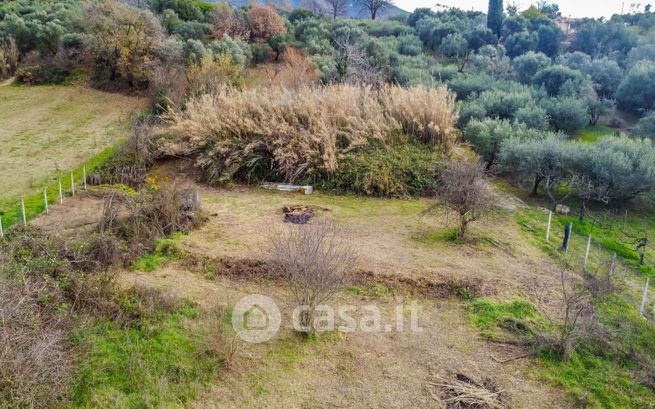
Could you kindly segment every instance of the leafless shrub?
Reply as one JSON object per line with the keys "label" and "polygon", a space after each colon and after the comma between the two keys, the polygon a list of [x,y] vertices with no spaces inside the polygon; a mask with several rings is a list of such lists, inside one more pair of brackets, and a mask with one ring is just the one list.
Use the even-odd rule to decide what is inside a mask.
{"label": "leafless shrub", "polygon": [[282,63],[274,66],[273,70],[268,73],[268,79],[270,84],[291,89],[296,89],[318,83],[320,78],[320,72],[314,63],[305,55],[293,47],[287,47],[281,56]]}
{"label": "leafless shrub", "polygon": [[546,333],[538,334],[536,341],[538,346],[545,347],[554,352],[564,360],[568,360],[572,351],[578,346],[581,341],[596,338],[600,328],[597,324],[595,311],[591,303],[591,295],[586,289],[577,284],[564,268],[560,275],[560,288],[561,302],[557,317],[549,315],[548,310],[540,307],[541,312],[551,323],[555,333]]}
{"label": "leafless shrub", "polygon": [[370,58],[358,40],[346,35],[335,40],[335,53],[334,58],[337,64],[337,70],[340,74],[338,81],[351,84],[367,84],[377,87],[381,87],[388,79],[389,73],[380,68],[376,67],[371,63]]}
{"label": "leafless shrub", "polygon": [[459,225],[457,232],[457,239],[464,239],[469,224],[480,219],[486,213],[490,210],[493,205],[494,194],[491,188],[483,165],[479,162],[450,161],[446,166],[441,175],[441,187],[437,195],[440,202],[428,208],[426,212],[434,212],[442,204],[458,215]]}
{"label": "leafless shrub", "polygon": [[120,289],[114,284],[113,273],[104,263],[116,258],[115,240],[106,236],[98,236],[81,245],[47,235],[30,226],[11,229],[0,243],[0,400],[2,408],[45,408],[65,406],[77,356],[70,342],[71,332],[77,324],[91,317],[109,319],[123,327],[161,310],[171,311],[180,304],[159,291],[138,288]]}
{"label": "leafless shrub", "polygon": [[11,407],[26,407],[39,408],[54,407],[63,397],[68,387],[75,356],[68,342],[68,334],[72,325],[69,310],[60,306],[72,304],[73,298],[70,289],[60,285],[60,280],[69,280],[74,252],[65,242],[49,238],[33,227],[19,227],[11,230],[0,243],[0,401]]}
{"label": "leafless shrub", "polygon": [[304,306],[305,310],[301,312],[298,323],[310,333],[314,330],[314,315],[316,307],[330,300],[341,288],[344,282],[345,274],[352,270],[356,263],[357,256],[352,243],[345,239],[338,225],[330,221],[315,221],[309,224],[301,225],[286,224],[280,227],[273,228],[268,232],[269,254],[273,269],[288,282],[294,301],[300,306]]}
{"label": "leafless shrub", "polygon": [[611,274],[607,274],[595,275],[588,272],[585,276],[585,285],[586,289],[590,292],[592,296],[596,297],[600,297],[617,291],[619,287],[614,279]]}
{"label": "leafless shrub", "polygon": [[138,189],[143,184],[146,174],[156,159],[156,149],[155,136],[153,132],[152,122],[149,120],[141,120],[135,124],[132,136],[124,143],[120,146],[115,154],[101,166],[97,168],[89,176],[89,183],[94,184],[124,184]]}
{"label": "leafless shrub", "polygon": [[442,408],[449,409],[467,409],[471,408],[482,409],[510,409],[509,398],[504,390],[500,389],[494,380],[489,378],[484,378],[478,381],[462,374],[456,374],[454,379],[439,377],[433,381],[428,383],[428,391],[434,400],[438,402]]}
{"label": "leafless shrub", "polygon": [[182,107],[189,87],[189,83],[185,66],[174,64],[161,64],[153,67],[149,80],[148,91],[148,95],[153,112],[158,113],[164,112],[171,107]]}
{"label": "leafless shrub", "polygon": [[[64,298],[55,283],[29,276],[23,282],[0,279],[0,368],[0,400],[11,407],[47,408],[60,405],[71,380],[75,356],[68,341],[68,334],[71,327],[70,317],[65,311],[58,314],[53,311]],[[44,304],[44,297],[49,297],[48,301]]]}
{"label": "leafless shrub", "polygon": [[209,311],[206,323],[210,330],[208,337],[210,343],[210,347],[222,361],[225,368],[230,369],[234,369],[236,362],[236,357],[240,344],[240,340],[232,327],[231,320],[231,315],[227,309],[220,306]]}
{"label": "leafless shrub", "polygon": [[358,149],[362,149],[375,142],[388,143],[391,133],[401,131],[413,132],[426,141],[454,141],[455,131],[452,126],[457,117],[453,100],[445,89],[403,88],[392,86],[376,90],[370,87],[340,84],[321,87],[302,87],[292,90],[280,87],[257,88],[240,91],[230,87],[224,87],[211,94],[199,96],[190,100],[185,110],[175,110],[164,115],[168,125],[161,129],[162,135],[160,153],[166,155],[198,156],[197,165],[206,170],[210,182],[220,182],[255,169],[272,172],[291,182],[312,171],[331,173],[337,171],[339,154]]}
{"label": "leafless shrub", "polygon": [[[188,232],[199,224],[203,219],[199,206],[199,200],[188,200],[188,190],[174,182],[160,186],[152,185],[139,191],[134,197],[124,194],[112,193],[106,197],[103,217],[99,227],[100,232],[112,232],[118,237],[125,241],[134,254],[140,254],[145,251],[151,250],[156,239],[165,237],[176,232]],[[120,218],[116,216],[121,207],[126,214],[126,217]]]}

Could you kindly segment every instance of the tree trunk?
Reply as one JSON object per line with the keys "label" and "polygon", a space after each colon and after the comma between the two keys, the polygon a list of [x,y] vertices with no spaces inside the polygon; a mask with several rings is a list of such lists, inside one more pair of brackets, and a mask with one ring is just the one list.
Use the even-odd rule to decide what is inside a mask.
{"label": "tree trunk", "polygon": [[461,240],[464,239],[466,233],[468,222],[465,215],[461,215],[463,216],[460,216],[460,223],[457,234],[457,239]]}
{"label": "tree trunk", "polygon": [[487,163],[485,167],[485,172],[488,172],[491,168],[493,165],[495,161],[495,155],[492,155],[492,156],[488,162],[487,160]]}
{"label": "tree trunk", "polygon": [[580,209],[579,218],[580,222],[583,222],[586,217],[587,211],[587,202],[589,202],[585,199],[582,199],[581,201],[581,205]]}
{"label": "tree trunk", "polygon": [[543,177],[537,176],[535,176],[534,184],[531,193],[532,196],[537,196],[540,183],[543,181]]}

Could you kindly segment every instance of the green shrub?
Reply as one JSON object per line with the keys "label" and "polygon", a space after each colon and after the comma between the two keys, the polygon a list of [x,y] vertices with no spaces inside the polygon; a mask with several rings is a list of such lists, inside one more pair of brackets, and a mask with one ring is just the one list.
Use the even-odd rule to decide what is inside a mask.
{"label": "green shrub", "polygon": [[552,125],[558,131],[564,131],[569,133],[573,133],[581,129],[589,123],[589,114],[585,102],[572,97],[563,97],[561,98],[552,98],[544,103]]}
{"label": "green shrub", "polygon": [[436,187],[436,169],[441,155],[436,151],[418,143],[405,142],[397,144],[389,148],[380,147],[362,152],[350,152],[344,155],[334,175],[322,175],[307,181],[315,184],[318,190],[326,190],[341,193],[352,193],[383,197],[405,197],[425,194]]}
{"label": "green shrub", "polygon": [[637,114],[642,114],[654,108],[655,94],[655,63],[648,61],[642,61],[634,66],[625,77],[617,89],[616,98],[621,108]]}

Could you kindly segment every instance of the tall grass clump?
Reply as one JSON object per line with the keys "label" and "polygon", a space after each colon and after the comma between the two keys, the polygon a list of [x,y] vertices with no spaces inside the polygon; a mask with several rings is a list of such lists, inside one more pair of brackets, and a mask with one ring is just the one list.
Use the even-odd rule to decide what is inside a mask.
{"label": "tall grass clump", "polygon": [[421,140],[447,151],[455,141],[457,115],[453,98],[445,89],[403,88],[392,86],[375,89],[368,86],[343,85],[303,86],[293,90],[280,87],[254,88],[241,91],[228,86],[221,86],[211,93],[192,98],[183,110],[173,110],[165,115],[166,123],[160,148],[163,155],[197,155],[197,163],[204,171],[209,182],[225,182],[233,179],[250,181],[271,178],[294,182],[309,173],[330,175],[337,171],[342,154],[373,146],[388,145],[392,134],[400,132],[411,133]]}
{"label": "tall grass clump", "polygon": [[404,133],[417,136],[424,144],[441,146],[448,150],[453,146],[456,141],[455,127],[458,117],[454,112],[455,96],[445,88],[431,88],[419,87],[405,88],[394,86],[387,89],[386,94],[391,115],[401,126]]}

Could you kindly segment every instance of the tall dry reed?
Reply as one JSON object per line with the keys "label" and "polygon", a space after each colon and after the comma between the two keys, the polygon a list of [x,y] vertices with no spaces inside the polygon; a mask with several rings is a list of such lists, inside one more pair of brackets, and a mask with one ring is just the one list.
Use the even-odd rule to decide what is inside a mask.
{"label": "tall dry reed", "polygon": [[457,120],[454,99],[445,89],[403,88],[392,86],[376,90],[369,86],[343,85],[305,86],[292,90],[280,87],[253,88],[241,91],[227,86],[218,87],[213,93],[195,97],[188,102],[184,110],[174,110],[166,114],[161,149],[164,155],[199,155],[199,165],[208,170],[213,181],[228,179],[245,168],[265,164],[274,173],[289,181],[294,181],[309,171],[334,172],[337,168],[340,153],[369,146],[373,143],[387,144],[390,134],[397,132],[413,133],[423,141],[449,149],[456,140],[454,125]]}

